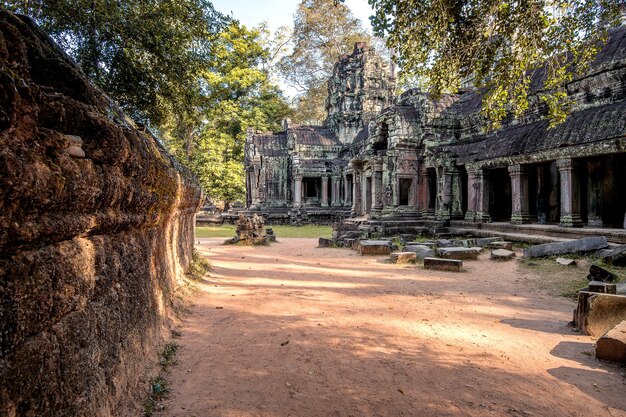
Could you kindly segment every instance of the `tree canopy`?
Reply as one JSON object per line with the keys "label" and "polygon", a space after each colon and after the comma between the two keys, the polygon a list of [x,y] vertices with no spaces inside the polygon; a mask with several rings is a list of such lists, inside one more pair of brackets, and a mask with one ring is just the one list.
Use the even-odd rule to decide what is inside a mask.
{"label": "tree canopy", "polygon": [[300,93],[296,99],[294,118],[295,123],[320,123],[326,118],[325,101],[327,93],[327,87],[326,83],[332,73],[334,65],[342,55],[351,53],[356,42],[371,42],[371,37],[363,28],[360,20],[354,17],[348,7],[341,3],[335,4],[334,0],[302,0],[294,15],[294,26],[292,38],[293,50],[279,62],[278,69],[283,78]]}
{"label": "tree canopy", "polygon": [[620,9],[624,7],[623,0],[530,0],[508,1],[483,0],[469,1],[447,0],[368,0],[375,13],[371,19],[375,34],[387,37],[388,47],[396,49],[399,66],[407,73],[424,79],[434,95],[458,90],[464,80],[471,79],[478,87],[487,87],[488,92],[483,103],[483,113],[496,124],[510,113],[521,116],[528,108],[528,91],[533,70],[543,67],[547,70],[547,77],[541,97],[548,107],[553,124],[562,122],[567,114],[568,99],[564,87],[574,74],[583,70],[591,62],[608,27],[616,24]]}

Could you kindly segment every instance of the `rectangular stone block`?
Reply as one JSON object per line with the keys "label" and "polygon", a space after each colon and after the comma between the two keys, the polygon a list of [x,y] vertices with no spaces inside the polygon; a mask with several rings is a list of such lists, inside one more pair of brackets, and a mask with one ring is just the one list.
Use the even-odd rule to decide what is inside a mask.
{"label": "rectangular stone block", "polygon": [[389,255],[391,252],[391,242],[386,240],[364,240],[359,242],[358,250],[361,255]]}
{"label": "rectangular stone block", "polygon": [[435,258],[424,258],[424,268],[429,269],[444,271],[457,272],[461,272],[463,264],[462,260],[449,259]]}
{"label": "rectangular stone block", "polygon": [[497,242],[492,242],[486,246],[491,249],[502,249],[510,251],[514,250],[513,249],[513,244],[512,242],[504,241],[495,241]]}
{"label": "rectangular stone block", "polygon": [[414,252],[393,252],[395,253],[391,253],[390,258],[391,262],[399,264],[404,263],[410,263],[415,261],[416,259],[416,253]]}
{"label": "rectangular stone block", "polygon": [[473,248],[450,247],[448,248],[439,248],[439,254],[440,258],[448,259],[465,260],[477,260],[479,251]]}
{"label": "rectangular stone block", "polygon": [[491,243],[498,241],[503,241],[503,238],[501,237],[488,237],[486,238],[477,238],[476,241],[476,245],[479,246],[483,246],[483,247],[488,245]]}
{"label": "rectangular stone block", "polygon": [[605,334],[596,342],[596,358],[622,363],[626,365],[626,320],[620,323]]}
{"label": "rectangular stone block", "polygon": [[542,257],[565,254],[569,253],[586,252],[602,249],[608,246],[606,237],[602,236],[596,236],[565,242],[549,243],[532,246],[523,250],[523,257],[526,258]]}
{"label": "rectangular stone block", "polygon": [[617,290],[616,284],[602,282],[600,281],[590,281],[588,285],[588,291],[591,292],[597,293],[616,294]]}
{"label": "rectangular stone block", "polygon": [[603,335],[622,321],[626,319],[626,296],[620,295],[595,293],[587,291],[578,291],[578,304],[574,312],[573,324],[582,333],[595,337],[599,337]]}

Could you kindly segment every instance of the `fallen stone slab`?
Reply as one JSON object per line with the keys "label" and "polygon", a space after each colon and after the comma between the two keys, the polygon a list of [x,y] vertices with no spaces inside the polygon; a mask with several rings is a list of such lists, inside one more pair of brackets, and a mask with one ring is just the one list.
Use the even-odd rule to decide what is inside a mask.
{"label": "fallen stone slab", "polygon": [[501,249],[497,249],[492,251],[490,256],[491,260],[498,261],[504,261],[512,259],[516,256],[515,252],[509,251],[511,250]]}
{"label": "fallen stone slab", "polygon": [[394,252],[390,254],[390,259],[392,263],[401,264],[414,262],[416,259],[416,253],[414,252]]}
{"label": "fallen stone slab", "polygon": [[622,363],[626,365],[626,319],[610,330],[599,339],[596,341],[596,358]]}
{"label": "fallen stone slab", "polygon": [[570,253],[587,252],[605,248],[608,246],[606,237],[602,236],[596,236],[565,242],[549,243],[532,246],[523,250],[523,257],[526,258],[543,257]]}
{"label": "fallen stone slab", "polygon": [[595,293],[617,294],[617,288],[616,284],[609,283],[598,281],[590,281],[588,284],[587,291]]}
{"label": "fallen stone slab", "polygon": [[358,245],[358,250],[361,255],[389,255],[391,252],[391,242],[387,240],[361,240]]}
{"label": "fallen stone slab", "polygon": [[556,259],[556,261],[559,265],[568,266],[574,266],[577,264],[575,260],[566,258],[565,258],[560,257]]}
{"label": "fallen stone slab", "polygon": [[435,251],[427,246],[421,245],[407,245],[404,249],[405,252],[411,252],[415,253],[417,259],[422,260],[427,257],[435,257]]}
{"label": "fallen stone slab", "polygon": [[436,258],[428,258],[424,258],[424,267],[427,269],[455,272],[461,272],[463,265],[463,260],[446,259]]}
{"label": "fallen stone slab", "polygon": [[494,242],[500,241],[504,241],[502,237],[488,237],[484,238],[478,238],[475,240],[477,246],[481,246],[485,247]]}
{"label": "fallen stone slab", "polygon": [[451,241],[447,239],[438,239],[436,242],[437,246],[441,248],[444,247],[452,247],[452,241]]}
{"label": "fallen stone slab", "polygon": [[574,311],[573,324],[581,333],[595,337],[600,337],[621,322],[626,319],[626,296],[610,294],[602,294],[585,291],[578,291],[578,305]]}
{"label": "fallen stone slab", "polygon": [[504,249],[510,251],[514,250],[513,249],[513,244],[512,242],[504,241],[497,241],[495,242],[491,242],[486,246],[490,249]]}
{"label": "fallen stone slab", "polygon": [[589,274],[587,277],[588,280],[591,281],[612,282],[618,279],[617,275],[597,265],[591,265],[589,269]]}
{"label": "fallen stone slab", "polygon": [[617,266],[621,267],[626,266],[626,245],[621,245],[603,254],[601,258],[604,262],[610,265]]}
{"label": "fallen stone slab", "polygon": [[334,247],[335,245],[334,241],[331,239],[323,238],[319,238],[318,247],[322,248],[329,247]]}
{"label": "fallen stone slab", "polygon": [[439,254],[440,258],[446,259],[467,260],[477,260],[479,251],[474,248],[447,247],[444,248],[439,248]]}

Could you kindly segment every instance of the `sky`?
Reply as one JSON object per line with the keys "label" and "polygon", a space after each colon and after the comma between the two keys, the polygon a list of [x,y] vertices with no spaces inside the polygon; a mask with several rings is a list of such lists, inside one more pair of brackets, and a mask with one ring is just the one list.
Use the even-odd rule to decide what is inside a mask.
{"label": "sky", "polygon": [[[216,10],[226,14],[230,14],[247,26],[256,26],[263,21],[266,21],[272,31],[281,26],[293,24],[293,15],[300,0],[213,0],[212,2]],[[369,18],[372,10],[366,0],[346,0],[345,4],[350,8],[354,16],[362,20],[364,27],[370,29]]]}

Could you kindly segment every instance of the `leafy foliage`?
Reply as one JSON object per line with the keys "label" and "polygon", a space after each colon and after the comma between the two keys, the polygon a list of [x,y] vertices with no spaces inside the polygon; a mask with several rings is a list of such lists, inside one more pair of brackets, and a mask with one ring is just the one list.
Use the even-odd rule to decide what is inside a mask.
{"label": "leafy foliage", "polygon": [[325,100],[327,93],[326,83],[332,73],[334,65],[342,55],[351,53],[356,42],[371,42],[371,36],[363,29],[360,21],[352,15],[349,9],[342,3],[337,4],[332,0],[302,0],[294,16],[293,47],[292,53],[284,57],[278,65],[278,69],[285,80],[300,92],[295,104],[294,123],[319,123],[325,119]]}
{"label": "leafy foliage", "polygon": [[387,45],[396,49],[398,62],[405,72],[426,80],[433,95],[457,91],[465,79],[472,79],[478,87],[488,87],[489,92],[484,101],[483,113],[497,125],[510,112],[521,116],[528,108],[528,92],[533,71],[545,67],[547,76],[541,97],[549,109],[551,121],[555,124],[564,121],[569,107],[565,86],[575,73],[582,71],[596,55],[599,42],[606,33],[605,29],[614,24],[623,4],[623,0],[538,0],[502,1],[486,0],[468,1],[446,0],[369,0],[376,14],[371,18],[375,33],[382,36],[388,34]]}

